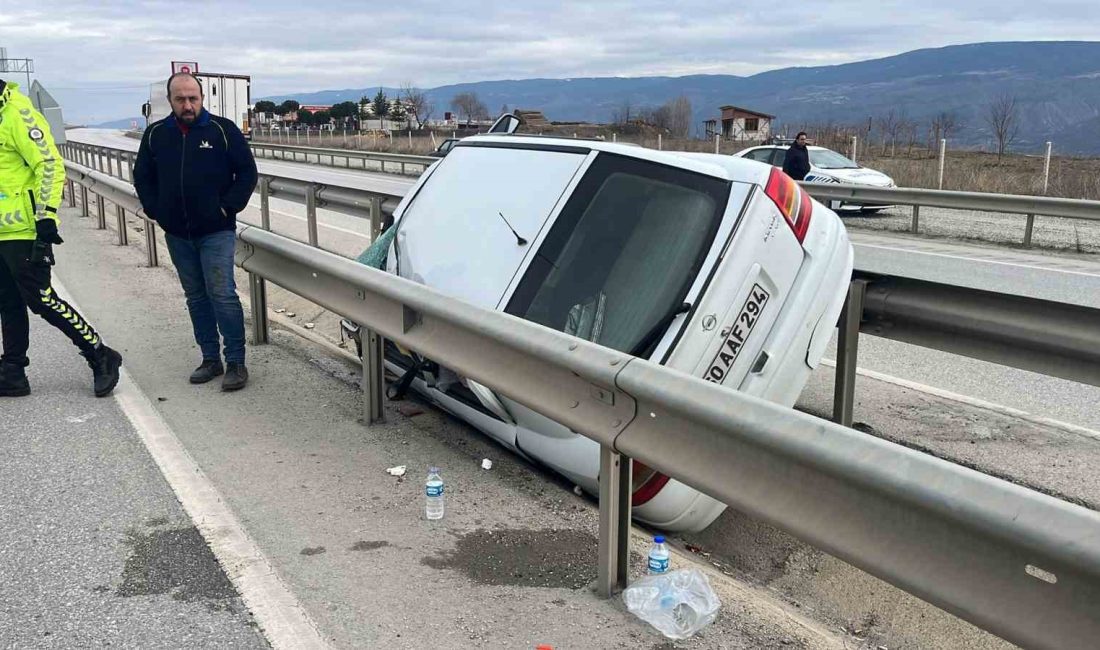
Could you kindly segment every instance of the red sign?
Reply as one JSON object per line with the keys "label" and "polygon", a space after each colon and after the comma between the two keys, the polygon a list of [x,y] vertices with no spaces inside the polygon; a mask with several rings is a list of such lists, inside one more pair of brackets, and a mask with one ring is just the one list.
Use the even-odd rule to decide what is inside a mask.
{"label": "red sign", "polygon": [[194,74],[198,72],[198,66],[197,62],[192,62],[172,61],[172,74],[185,73]]}

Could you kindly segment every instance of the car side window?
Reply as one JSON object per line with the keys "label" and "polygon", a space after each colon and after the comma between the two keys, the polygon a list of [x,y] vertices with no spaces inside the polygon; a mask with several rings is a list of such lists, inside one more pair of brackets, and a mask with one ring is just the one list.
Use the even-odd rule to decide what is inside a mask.
{"label": "car side window", "polygon": [[782,168],[784,164],[785,160],[786,153],[786,149],[782,148],[777,148],[773,150],[773,155],[771,163],[774,166]]}
{"label": "car side window", "polygon": [[773,154],[773,150],[769,149],[757,149],[746,154],[746,158],[760,162],[764,162],[767,163]]}

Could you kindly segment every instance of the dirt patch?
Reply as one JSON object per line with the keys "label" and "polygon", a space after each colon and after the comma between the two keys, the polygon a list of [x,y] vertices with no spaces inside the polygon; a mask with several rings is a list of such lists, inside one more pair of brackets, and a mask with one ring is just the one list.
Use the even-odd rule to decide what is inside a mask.
{"label": "dirt patch", "polygon": [[369,551],[389,546],[389,542],[383,541],[358,541],[350,547],[350,551]]}
{"label": "dirt patch", "polygon": [[442,557],[424,557],[421,563],[434,568],[461,571],[479,584],[578,589],[586,588],[596,577],[597,567],[595,552],[598,541],[594,535],[572,530],[551,529],[543,530],[478,530],[459,536],[456,548]]}
{"label": "dirt patch", "polygon": [[116,589],[116,594],[124,597],[170,593],[178,600],[192,601],[202,599],[234,599],[238,594],[197,529],[193,527],[156,531],[148,534],[131,530],[126,541],[132,550],[126,562],[120,586]]}

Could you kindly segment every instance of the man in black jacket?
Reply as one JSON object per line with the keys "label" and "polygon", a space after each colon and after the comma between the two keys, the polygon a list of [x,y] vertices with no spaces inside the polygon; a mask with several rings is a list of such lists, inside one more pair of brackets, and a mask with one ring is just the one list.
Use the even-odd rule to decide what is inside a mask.
{"label": "man in black jacket", "polygon": [[[196,341],[202,353],[202,363],[190,376],[191,383],[205,383],[224,373],[222,391],[244,388],[249,378],[245,363],[245,334],[243,311],[234,281],[235,216],[245,208],[257,182],[256,165],[247,141],[233,121],[211,114],[203,108],[203,94],[199,81],[189,73],[173,74],[166,87],[173,114],[148,126],[141,143],[134,169],[134,184],[145,211],[165,232],[167,246],[183,287]],[[225,367],[219,347],[219,333],[224,347]]]}
{"label": "man in black jacket", "polygon": [[786,154],[783,165],[783,171],[792,178],[797,181],[804,180],[806,176],[811,170],[807,145],[807,134],[804,132],[799,132],[794,143],[789,148]]}

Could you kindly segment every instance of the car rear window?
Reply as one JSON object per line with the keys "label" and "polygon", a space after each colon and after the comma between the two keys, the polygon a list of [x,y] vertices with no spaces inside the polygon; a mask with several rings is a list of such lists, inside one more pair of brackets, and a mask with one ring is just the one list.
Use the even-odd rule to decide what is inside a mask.
{"label": "car rear window", "polygon": [[644,354],[657,330],[664,331],[669,317],[679,309],[708,252],[725,209],[730,184],[722,180],[624,156],[602,153],[592,164],[551,229],[507,307],[507,312],[567,333],[631,354]]}

